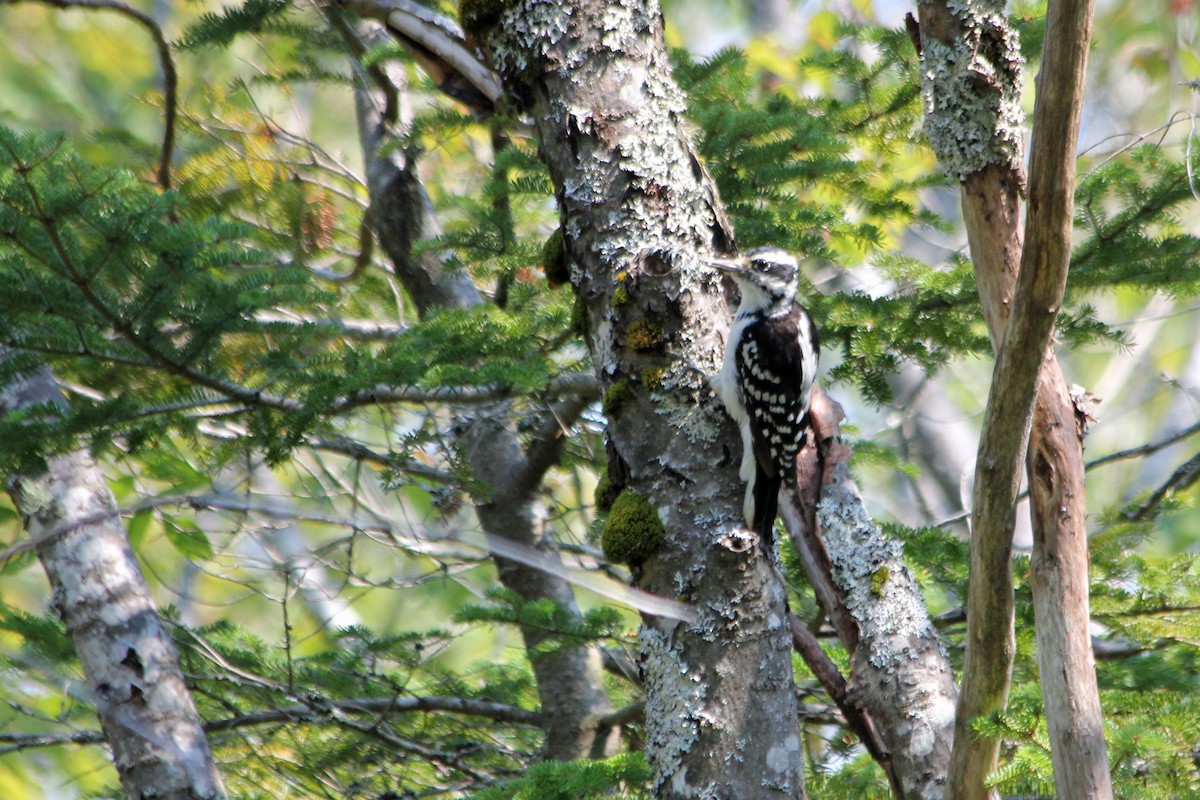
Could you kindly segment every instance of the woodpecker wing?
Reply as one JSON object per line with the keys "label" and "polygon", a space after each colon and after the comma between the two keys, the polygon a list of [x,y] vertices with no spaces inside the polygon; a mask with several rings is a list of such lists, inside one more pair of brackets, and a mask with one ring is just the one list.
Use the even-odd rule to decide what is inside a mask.
{"label": "woodpecker wing", "polygon": [[794,479],[794,464],[808,427],[808,409],[818,350],[812,318],[796,303],[789,313],[757,320],[745,328],[736,361],[738,378],[750,424],[755,459],[765,476],[791,484]]}

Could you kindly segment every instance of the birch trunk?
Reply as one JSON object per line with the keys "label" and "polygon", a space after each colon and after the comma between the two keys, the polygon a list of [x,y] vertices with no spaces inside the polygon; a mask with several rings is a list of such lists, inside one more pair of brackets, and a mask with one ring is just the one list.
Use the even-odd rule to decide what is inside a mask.
{"label": "birch trunk", "polygon": [[[45,474],[10,474],[8,488],[53,589],[54,605],[72,639],[88,682],[89,692],[126,794],[131,798],[161,798],[165,800],[215,800],[224,796],[221,779],[180,668],[173,643],[157,614],[147,586],[128,541],[113,495],[86,449],[50,458]],[[12,411],[34,403],[65,403],[52,374],[44,370],[14,380],[0,396],[0,411]]]}

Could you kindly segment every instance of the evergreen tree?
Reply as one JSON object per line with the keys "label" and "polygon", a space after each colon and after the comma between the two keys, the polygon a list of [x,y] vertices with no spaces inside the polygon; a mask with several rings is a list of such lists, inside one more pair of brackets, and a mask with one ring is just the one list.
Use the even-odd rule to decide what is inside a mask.
{"label": "evergreen tree", "polygon": [[[703,379],[720,338],[688,326],[724,314],[721,289],[698,278],[687,249],[778,244],[803,257],[801,293],[821,328],[824,388],[853,413],[840,438],[855,454],[836,488],[858,487],[884,535],[864,515],[863,604],[936,631],[955,670],[962,668],[968,555],[961,518],[922,504],[937,466],[909,437],[926,400],[896,391],[898,371],[914,368],[969,416],[983,407],[993,351],[960,221],[922,126],[921,63],[909,32],[817,13],[796,52],[761,38],[705,56],[677,47],[666,64],[647,54],[644,105],[611,90],[637,54],[658,52],[655,5],[628,19],[595,2],[597,46],[543,60],[531,56],[561,8],[534,2],[527,51],[512,49],[514,3],[462,2],[453,21],[444,6],[362,1],[324,6],[253,0],[215,11],[175,10],[170,21],[125,13],[71,17],[85,30],[133,42],[132,25],[152,34],[127,54],[163,70],[105,92],[81,66],[73,72],[95,96],[76,110],[50,96],[51,77],[16,66],[26,98],[0,133],[0,387],[52,369],[67,401],[0,403],[0,464],[7,479],[40,475],[63,458],[90,457],[103,469],[159,607],[230,797],[667,797],[740,772],[734,754],[767,759],[776,731],[799,730],[796,753],[770,756],[781,777],[769,795],[860,799],[918,790],[909,753],[891,744],[899,724],[837,679],[863,680],[867,647],[847,644],[845,622],[864,607],[842,597],[838,541],[823,585],[801,536],[780,539],[787,597],[770,566],[729,539],[685,547],[684,516],[707,511],[713,531],[737,526],[736,439]],[[1195,561],[1195,298],[1200,288],[1194,171],[1186,136],[1173,129],[1080,158],[1071,267],[1053,339],[1069,380],[1113,392],[1095,412],[1081,389],[1072,397],[1094,425],[1087,462],[1092,639],[1115,796],[1180,799],[1200,793],[1195,695],[1200,572]],[[117,783],[98,744],[114,746],[103,694],[57,590],[48,596],[23,536],[19,493],[4,523],[3,682],[0,782],[6,797],[38,797],[37,784],[73,775],[79,794]],[[1040,687],[1028,553],[1013,557],[1016,630],[1012,690],[1004,709],[965,723],[1000,748],[988,785],[1005,796],[1054,796],[1051,737]],[[605,48],[623,67],[584,85],[608,106],[576,107],[544,88]],[[12,35],[75,36],[62,11],[24,4],[1,11]],[[1023,55],[1036,62],[1045,28],[1042,9],[1011,8]],[[678,315],[659,292],[683,274],[693,304]],[[86,65],[101,45],[71,37],[58,54]],[[770,655],[796,682],[751,681]],[[719,725],[741,714],[757,726],[742,741]],[[645,113],[641,139],[622,139],[618,122]],[[725,665],[703,674],[697,664],[730,640]],[[666,784],[671,758],[690,765],[680,787]],[[685,206],[706,223],[669,230]],[[632,186],[621,196],[589,195],[594,186]],[[606,223],[589,210],[638,211]],[[117,111],[135,91],[147,102]],[[765,705],[732,708],[738,695]]]}

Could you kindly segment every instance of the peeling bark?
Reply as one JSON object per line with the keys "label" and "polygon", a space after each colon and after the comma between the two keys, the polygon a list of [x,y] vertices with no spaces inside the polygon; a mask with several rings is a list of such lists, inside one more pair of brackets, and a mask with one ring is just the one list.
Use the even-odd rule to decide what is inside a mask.
{"label": "peeling bark", "polygon": [[[174,644],[158,616],[144,578],[128,542],[114,498],[104,478],[84,449],[49,459],[45,474],[10,474],[8,488],[50,582],[57,611],[71,637],[88,682],[91,697],[126,794],[132,798],[161,798],[165,800],[214,800],[224,797],[224,790],[196,710],[180,670]],[[13,381],[0,396],[0,411],[12,411],[34,403],[65,403],[52,374],[43,370]]]}
{"label": "peeling bark", "polygon": [[640,587],[692,602],[699,617],[693,625],[644,616],[641,636],[646,694],[646,746],[658,798],[738,797],[791,798],[804,796],[802,758],[790,659],[790,635],[784,591],[767,559],[740,527],[740,488],[736,467],[738,444],[733,426],[708,389],[705,376],[717,372],[723,347],[719,333],[728,329],[728,310],[717,276],[700,265],[698,256],[732,248],[732,236],[715,199],[715,191],[684,132],[684,100],[669,74],[658,5],[640,0],[565,3],[519,0],[467,25],[501,76],[510,100],[532,119],[555,186],[574,287],[587,307],[588,343],[602,387],[622,386],[607,410],[611,477],[651,501],[665,527],[667,546],[635,566]]}
{"label": "peeling bark", "polygon": [[[409,155],[397,149],[387,153],[384,144],[395,137],[394,125],[405,121],[387,116],[387,104],[379,104],[362,85],[356,91],[360,133],[367,168],[371,221],[398,277],[423,316],[442,308],[467,308],[485,301],[466,273],[446,269],[434,251],[415,256],[412,245],[439,232],[433,210]],[[561,443],[558,427],[551,431],[552,441],[535,455],[523,451],[506,403],[497,403],[456,419],[457,443],[469,461],[474,477],[488,486],[491,498],[475,505],[484,532],[534,549],[555,560],[559,554],[552,535],[542,527],[544,513],[538,494],[544,472],[554,462]],[[537,684],[546,738],[544,752],[548,759],[568,760],[609,754],[617,744],[619,731],[611,727],[601,732],[599,722],[613,711],[604,688],[601,655],[596,648],[571,646],[540,654],[536,648],[551,634],[535,627],[520,626]],[[539,568],[493,555],[501,583],[528,601],[551,599],[571,615],[580,614],[568,581]]]}
{"label": "peeling bark", "polygon": [[[1111,799],[1112,791],[1089,628],[1089,572],[1081,421],[1059,369],[1043,369],[1027,464],[1032,499],[1034,543],[1031,569],[1040,674],[1051,742],[1057,795],[1066,798]],[[1074,203],[1075,157],[1083,98],[1094,0],[1055,1],[1048,7],[1042,66],[1035,105],[1030,167],[1029,217],[1017,293],[1019,298],[1026,283],[1060,274],[1063,285],[1069,265]],[[1056,301],[1047,309],[1052,319],[1063,294],[1060,286]],[[1010,319],[1010,332],[1021,322],[1017,308]],[[1051,352],[1046,359],[1057,364]]]}
{"label": "peeling bark", "polygon": [[[1018,388],[1001,369],[1015,351],[1043,353],[1029,425],[1028,463],[1034,542],[1032,580],[1042,683],[1060,797],[1107,797],[1111,795],[1094,667],[1088,633],[1088,563],[1083,484],[1082,435],[1062,372],[1050,346],[1035,343],[1052,323],[1062,295],[1052,284],[1065,279],[1070,243],[1075,151],[1092,3],[1051,3],[1035,110],[1026,247],[1020,229],[1021,158],[1010,133],[1019,121],[1020,61],[1015,55],[1015,36],[994,4],[972,1],[951,14],[948,6],[931,0],[919,3],[923,70],[927,100],[927,128],[955,135],[931,136],[940,161],[963,182],[962,205],[983,308],[995,351],[1000,354],[992,392],[1013,399],[1026,389],[1027,373]],[[973,717],[1004,707],[1012,663],[1011,531],[1017,477],[1006,461],[998,475],[998,459],[1010,458],[997,446],[986,461],[981,441],[972,546],[972,590],[968,602],[968,643],[952,780],[955,797],[989,797],[982,781],[995,766],[999,743],[964,737]],[[973,75],[974,96],[958,97],[946,84],[957,72]],[[1016,426],[1010,411],[989,415],[984,426]],[[982,498],[980,484],[987,479],[993,488]],[[938,97],[962,100],[961,105],[938,103]],[[970,49],[946,59],[955,45]]]}

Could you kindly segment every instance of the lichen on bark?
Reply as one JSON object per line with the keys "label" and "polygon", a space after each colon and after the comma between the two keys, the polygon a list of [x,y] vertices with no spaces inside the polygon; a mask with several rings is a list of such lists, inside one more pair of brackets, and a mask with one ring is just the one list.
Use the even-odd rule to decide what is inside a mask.
{"label": "lichen on bark", "polygon": [[583,0],[571,3],[513,0],[483,34],[479,45],[503,77],[507,94],[536,127],[540,153],[553,179],[573,286],[586,307],[587,341],[601,387],[622,387],[609,398],[607,424],[611,474],[655,511],[663,526],[663,546],[646,558],[637,574],[640,588],[688,602],[698,609],[694,625],[647,616],[641,636],[647,694],[646,735],[656,794],[663,798],[735,797],[794,798],[805,795],[784,589],[758,548],[735,549],[721,545],[740,524],[741,493],[734,454],[739,447],[733,425],[711,394],[706,377],[719,368],[729,313],[717,274],[700,263],[702,256],[732,250],[733,239],[710,179],[694,153],[684,120],[685,99],[671,77],[659,9],[652,0]]}
{"label": "lichen on bark", "polygon": [[1021,106],[1022,71],[1024,66],[1017,36],[1004,16],[1004,4],[981,0],[959,0],[948,5],[958,25],[953,36],[924,35],[922,39],[921,67],[922,93],[926,109],[923,127],[944,171],[958,182],[991,164],[1020,167],[1023,160],[1024,115]]}

